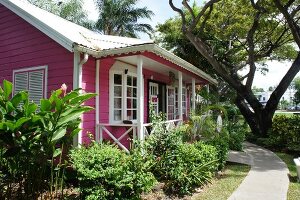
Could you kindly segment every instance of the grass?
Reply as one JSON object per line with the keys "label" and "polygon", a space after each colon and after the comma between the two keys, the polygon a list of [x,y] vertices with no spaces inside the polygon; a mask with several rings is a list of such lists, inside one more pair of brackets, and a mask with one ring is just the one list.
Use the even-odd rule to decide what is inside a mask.
{"label": "grass", "polygon": [[241,183],[244,179],[248,173],[250,169],[250,166],[244,165],[239,164],[227,163],[224,173],[221,177],[213,179],[211,184],[207,187],[202,190],[204,191],[197,195],[192,198],[194,200],[225,200],[229,198],[234,191]]}
{"label": "grass", "polygon": [[297,175],[295,163],[293,162],[294,156],[290,155],[291,154],[281,153],[276,153],[287,165],[289,169],[290,173],[290,181],[288,193],[288,200],[299,200],[300,198],[300,183],[298,182],[297,181]]}
{"label": "grass", "polygon": [[281,116],[292,117],[294,114],[291,112],[279,112],[277,113],[275,112],[274,116]]}

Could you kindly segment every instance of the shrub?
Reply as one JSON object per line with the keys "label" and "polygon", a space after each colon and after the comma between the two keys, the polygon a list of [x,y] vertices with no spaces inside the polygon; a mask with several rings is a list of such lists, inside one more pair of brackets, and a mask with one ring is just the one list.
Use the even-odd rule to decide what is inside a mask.
{"label": "shrub", "polygon": [[136,150],[130,155],[128,155],[124,152],[120,150],[115,146],[111,145],[93,143],[91,146],[78,148],[72,151],[70,155],[74,167],[77,171],[79,180],[79,187],[85,199],[104,199],[135,199],[140,197],[141,193],[152,189],[156,181],[152,173],[149,173],[150,163],[140,151]]}
{"label": "shrub", "polygon": [[245,141],[246,133],[246,129],[245,125],[244,125],[237,123],[233,123],[229,122],[227,128],[227,129],[229,133],[229,149],[239,151],[241,151],[243,147],[243,142]]}
{"label": "shrub", "polygon": [[[66,147],[72,142],[73,136],[77,134],[79,130],[78,128],[81,114],[92,109],[92,108],[80,105],[85,101],[94,96],[94,94],[80,94],[79,90],[73,91],[67,94],[65,93],[66,87],[53,91],[49,99],[42,99],[39,106],[34,103],[29,101],[28,92],[22,91],[11,96],[13,85],[4,79],[2,89],[0,86],[0,144],[2,147],[1,152],[0,169],[5,176],[6,183],[0,189],[6,196],[9,200],[12,196],[22,199],[33,199],[37,198],[39,192],[43,192],[45,188],[50,189],[51,193],[54,185],[57,190],[59,185],[54,183],[62,183],[63,173],[60,169],[64,164],[61,156],[63,151],[66,152]],[[59,161],[58,169],[54,164],[54,159]]]}
{"label": "shrub", "polygon": [[207,144],[214,146],[217,150],[218,166],[218,170],[222,170],[225,166],[228,154],[229,147],[228,140],[228,134],[226,133],[221,133],[219,136],[215,137],[212,139],[205,142]]}
{"label": "shrub", "polygon": [[273,147],[280,148],[285,148],[294,151],[300,151],[300,145],[299,147],[300,141],[300,116],[296,115],[289,117],[282,115],[280,116],[275,116],[273,119],[273,123],[272,128],[269,134],[268,144]]}

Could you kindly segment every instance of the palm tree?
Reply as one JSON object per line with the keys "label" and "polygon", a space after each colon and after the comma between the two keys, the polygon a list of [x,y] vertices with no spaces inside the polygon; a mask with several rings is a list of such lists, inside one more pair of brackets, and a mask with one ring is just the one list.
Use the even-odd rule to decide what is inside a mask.
{"label": "palm tree", "polygon": [[153,28],[149,24],[143,23],[138,23],[138,20],[143,18],[150,19],[154,13],[146,7],[140,8],[136,8],[135,5],[140,0],[95,0],[97,5],[99,9],[99,18],[95,25],[95,29],[96,29],[104,34],[109,35],[113,35],[133,37],[138,37],[137,33],[141,32],[149,35],[153,32]]}

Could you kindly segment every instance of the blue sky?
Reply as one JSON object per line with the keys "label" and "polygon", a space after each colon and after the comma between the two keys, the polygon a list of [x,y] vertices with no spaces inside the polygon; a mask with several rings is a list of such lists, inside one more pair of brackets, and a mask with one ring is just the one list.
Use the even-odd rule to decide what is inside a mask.
{"label": "blue sky", "polygon": [[[289,68],[291,63],[282,63],[273,61],[268,63],[270,69],[266,76],[259,73],[258,71],[254,80],[254,85],[258,87],[263,87],[261,88],[267,89],[271,86],[277,85],[280,81]],[[154,12],[156,16],[153,16],[151,21],[146,20],[142,22],[150,23],[154,28],[158,23],[162,23],[169,18],[173,17],[177,14],[169,7],[168,0],[141,0],[138,4],[139,8],[145,6]],[[85,10],[89,10],[90,18],[96,20],[98,15],[94,7],[93,0],[85,0]],[[177,6],[181,6],[181,0],[173,0],[174,4]],[[142,39],[148,39],[148,35],[141,35]],[[199,0],[199,2],[203,2],[201,1]],[[247,72],[242,72],[245,73]]]}

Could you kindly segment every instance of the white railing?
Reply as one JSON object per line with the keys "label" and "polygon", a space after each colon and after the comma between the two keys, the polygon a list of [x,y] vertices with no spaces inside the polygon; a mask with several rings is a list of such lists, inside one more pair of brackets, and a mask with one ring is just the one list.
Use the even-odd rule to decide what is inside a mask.
{"label": "white railing", "polygon": [[[98,124],[96,127],[96,141],[98,141],[102,142],[103,140],[103,134],[105,133],[122,149],[127,152],[129,152],[128,148],[124,146],[121,142],[121,141],[125,136],[130,137],[130,133],[132,132],[132,136],[131,136],[133,140],[137,138],[137,124]],[[175,128],[181,124],[182,120],[176,119],[177,120],[172,120],[161,122],[160,123],[162,124],[166,124],[166,129],[169,130]],[[124,127],[126,128],[125,132],[121,134],[121,136],[117,138],[112,132],[107,129],[107,127]],[[152,126],[154,124],[150,123],[145,123],[147,124],[143,124],[143,133],[146,139],[146,137],[147,137],[155,131],[155,127],[153,127],[149,134],[149,132],[147,128]]]}

